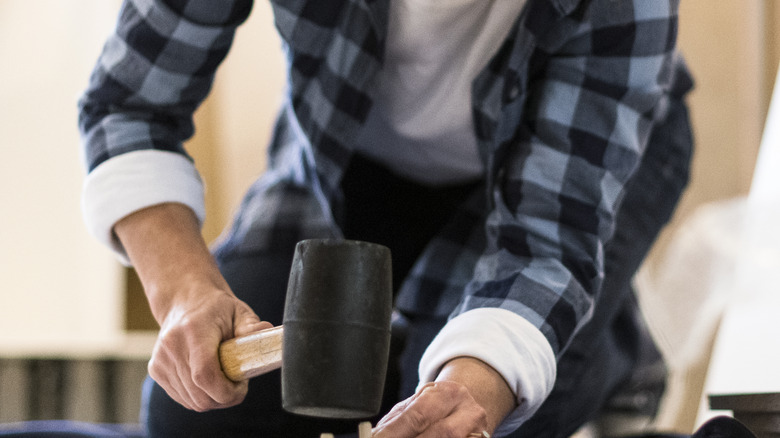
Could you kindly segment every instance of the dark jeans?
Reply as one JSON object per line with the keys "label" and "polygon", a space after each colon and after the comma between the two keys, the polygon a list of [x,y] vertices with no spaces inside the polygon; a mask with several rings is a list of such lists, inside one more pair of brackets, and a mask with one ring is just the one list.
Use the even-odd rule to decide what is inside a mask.
{"label": "dark jeans", "polygon": [[[687,182],[690,138],[669,138],[669,132],[678,132],[678,126],[656,132],[639,170],[628,186],[625,198],[618,215],[615,235],[606,248],[606,277],[593,320],[575,339],[559,361],[557,381],[553,392],[534,417],[510,436],[534,438],[565,438],[597,414],[607,401],[629,378],[643,354],[643,346],[654,348],[642,326],[631,288],[631,280],[661,228],[668,221]],[[345,237],[381,243],[390,247],[393,255],[394,285],[398,286],[426,243],[448,218],[453,210],[475,190],[484,190],[481,183],[438,189],[432,189],[399,179],[370,162],[357,156],[344,177],[345,209],[342,223]],[[306,418],[283,412],[280,400],[280,378],[278,370],[251,380],[249,393],[244,403],[233,408],[203,413],[188,411],[170,399],[160,387],[150,380],[146,382],[143,414],[151,437],[318,437],[322,432],[355,433],[357,421],[338,421]],[[282,323],[285,290],[295,243],[306,236],[278,233],[275,245],[290,249],[284,258],[261,253],[243,254],[219,253],[218,262],[233,291],[257,311],[262,318],[276,324]],[[395,327],[383,411],[412,393],[417,380],[417,366],[423,351],[446,321],[442,319],[417,318],[401,318]],[[675,120],[685,109],[679,106],[670,117]]]}

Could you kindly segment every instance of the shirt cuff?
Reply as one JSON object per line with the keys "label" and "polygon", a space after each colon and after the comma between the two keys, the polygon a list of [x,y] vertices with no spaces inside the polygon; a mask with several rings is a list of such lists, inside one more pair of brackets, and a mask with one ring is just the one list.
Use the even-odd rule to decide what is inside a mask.
{"label": "shirt cuff", "polygon": [[443,366],[449,361],[457,357],[467,356],[476,358],[488,364],[503,376],[517,398],[518,407],[506,417],[495,432],[495,436],[502,436],[515,430],[533,415],[551,392],[555,381],[557,368],[555,355],[549,343],[541,332],[527,320],[509,310],[497,308],[482,308],[471,310],[459,315],[448,322],[435,338],[424,353],[419,366],[420,385],[433,381]]}
{"label": "shirt cuff", "polygon": [[192,162],[184,156],[171,152],[156,150],[141,150],[118,155],[104,162],[87,175],[82,189],[82,211],[88,231],[96,238],[115,252],[121,262],[127,266],[131,264],[123,247],[113,232],[114,225],[121,219],[132,213],[154,205],[173,202],[183,204],[193,209],[201,225],[205,218],[204,188],[200,177]]}

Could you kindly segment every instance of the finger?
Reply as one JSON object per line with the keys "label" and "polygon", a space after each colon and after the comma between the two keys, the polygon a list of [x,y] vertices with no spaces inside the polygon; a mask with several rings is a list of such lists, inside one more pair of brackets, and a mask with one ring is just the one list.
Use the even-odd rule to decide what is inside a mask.
{"label": "finger", "polygon": [[233,327],[234,332],[233,336],[237,337],[242,336],[265,329],[272,328],[273,326],[270,322],[262,321],[257,315],[249,306],[242,302],[237,307],[234,314]]}
{"label": "finger", "polygon": [[164,386],[158,382],[165,391],[167,395],[177,403],[189,410],[195,411],[196,409],[189,403],[187,398],[181,395],[181,392],[173,385],[168,384]]}
{"label": "finger", "polygon": [[420,438],[451,437],[461,437],[468,436],[476,430],[483,431],[488,425],[487,414],[482,406],[478,404],[464,386],[451,382],[439,382],[436,387],[426,391],[430,403],[437,403],[435,397],[444,397],[453,401],[454,405],[452,412],[438,420],[434,421],[428,428],[419,435]]}
{"label": "finger", "polygon": [[248,381],[234,382],[226,378],[222,370],[209,366],[194,370],[193,369],[191,377],[194,385],[208,398],[208,409],[223,408],[234,406],[241,403],[244,399],[248,391]]}
{"label": "finger", "polygon": [[184,394],[187,398],[188,403],[192,406],[194,411],[201,412],[222,407],[219,403],[210,396],[207,391],[196,382],[193,377],[194,373],[192,369],[187,361],[176,361],[177,373],[181,382]]}
{"label": "finger", "polygon": [[425,385],[418,393],[396,406],[377,424],[375,438],[395,437],[423,437],[428,438],[453,436],[461,438],[476,430],[482,431],[487,425],[487,415],[483,408],[479,406],[463,386],[452,382],[438,382]]}
{"label": "finger", "polygon": [[181,355],[176,348],[171,348],[172,344],[177,347],[182,344],[173,342],[168,338],[162,342],[158,342],[149,365],[149,372],[153,379],[158,382],[175,401],[188,409],[200,412],[219,407],[218,403],[203,390],[193,379],[193,372],[189,364],[190,360],[176,360]]}
{"label": "finger", "polygon": [[418,412],[429,419],[428,424],[445,417],[455,411],[464,396],[467,396],[467,391],[463,388],[459,386],[439,383],[432,383],[423,387],[407,407],[406,411]]}
{"label": "finger", "polygon": [[[418,435],[418,438],[437,438],[454,437],[458,438],[467,437],[471,437],[473,432],[477,430],[483,431],[487,421],[480,421],[479,415],[474,415],[472,410],[458,410],[457,412],[445,418],[435,422]],[[481,432],[478,436],[482,437]]]}
{"label": "finger", "polygon": [[160,371],[159,358],[159,353],[153,353],[152,358],[149,362],[147,369],[150,376],[166,393],[171,398],[177,403],[190,410],[194,410],[192,406],[182,394],[184,390],[178,378],[174,379],[169,379],[167,373]]}
{"label": "finger", "polygon": [[453,390],[446,385],[430,383],[426,385],[416,394],[393,408],[389,414],[383,418],[377,426],[376,438],[393,437],[416,437],[424,432],[436,422],[450,415],[457,406],[457,402],[452,395]]}
{"label": "finger", "polygon": [[248,381],[234,382],[225,376],[215,352],[205,351],[201,346],[197,349],[193,349],[190,358],[190,377],[194,386],[201,390],[208,399],[210,409],[234,406],[242,402],[248,391]]}
{"label": "finger", "polygon": [[399,416],[403,414],[403,413],[412,402],[419,397],[421,393],[425,391],[427,387],[435,385],[435,383],[431,382],[427,384],[416,393],[404,400],[400,402],[393,406],[389,412],[377,423],[375,430],[380,431],[385,426],[395,420]]}
{"label": "finger", "polygon": [[380,420],[377,424],[375,429],[380,431],[382,427],[391,422],[397,417],[402,414],[408,405],[416,396],[416,394],[398,403],[383,417]]}
{"label": "finger", "polygon": [[[216,408],[218,404],[205,392],[201,389],[199,384],[194,381],[190,364],[205,360],[192,355],[191,337],[181,336],[179,330],[171,330],[169,334],[158,339],[151,363],[150,372],[154,372],[158,380],[165,389],[171,388],[169,395],[173,396],[173,392],[177,393],[176,401],[189,409],[201,412],[205,410]],[[216,362],[216,352],[213,358]]]}
{"label": "finger", "polygon": [[[236,384],[227,379],[221,371],[208,373],[196,371],[185,361],[177,362],[179,375],[189,403],[195,411],[201,412],[233,406],[241,402],[246,394],[246,386],[240,384]],[[211,374],[215,378],[204,377]],[[217,393],[217,397],[212,396]],[[243,392],[240,388],[244,388]]]}

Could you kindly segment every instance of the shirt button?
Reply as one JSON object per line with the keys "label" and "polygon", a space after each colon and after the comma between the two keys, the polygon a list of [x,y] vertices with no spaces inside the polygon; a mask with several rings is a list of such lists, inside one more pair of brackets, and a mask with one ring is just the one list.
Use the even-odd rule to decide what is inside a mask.
{"label": "shirt button", "polygon": [[515,85],[514,83],[510,89],[509,88],[508,96],[507,96],[509,100],[515,100],[520,94],[520,88],[519,86],[516,82]]}

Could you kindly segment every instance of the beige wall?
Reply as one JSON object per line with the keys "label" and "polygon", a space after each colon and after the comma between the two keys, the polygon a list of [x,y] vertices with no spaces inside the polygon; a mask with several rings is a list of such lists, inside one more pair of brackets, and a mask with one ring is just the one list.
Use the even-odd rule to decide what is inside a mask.
{"label": "beige wall", "polygon": [[774,0],[690,0],[682,2],[681,16],[680,45],[698,82],[690,100],[697,144],[697,152],[688,205],[744,194],[748,189],[764,123],[775,70],[777,66],[777,55],[771,51],[775,43],[772,31],[776,32],[778,24],[769,19]]}
{"label": "beige wall", "polygon": [[[696,144],[691,183],[673,222],[662,235],[646,268],[650,278],[659,275],[656,267],[661,265],[671,237],[698,208],[708,203],[748,195],[753,177],[753,171],[760,146],[769,103],[780,57],[780,3],[775,0],[682,0],[681,12],[680,48],[686,56],[697,83],[695,91],[689,96]],[[674,371],[658,425],[661,429],[690,433],[696,425],[701,395],[706,378],[708,358],[702,356],[698,362],[691,361],[691,369]],[[701,279],[702,284],[710,284],[707,279]],[[701,351],[709,351],[707,346],[702,346]]]}
{"label": "beige wall", "polygon": [[111,343],[121,328],[121,272],[115,260],[86,233],[80,213],[80,192],[83,175],[79,154],[76,120],[76,99],[85,86],[92,65],[115,18],[119,2],[115,0],[80,0],[76,2],[57,0],[1,0],[0,5],[0,201],[0,354],[30,351],[58,351],[68,346],[78,349]]}
{"label": "beige wall", "polygon": [[695,77],[696,87],[689,99],[696,143],[691,182],[674,220],[657,244],[653,261],[660,257],[672,233],[697,207],[710,202],[746,195],[749,190],[775,76],[780,58],[780,4],[775,0],[683,0],[680,9],[681,18],[679,44]]}

